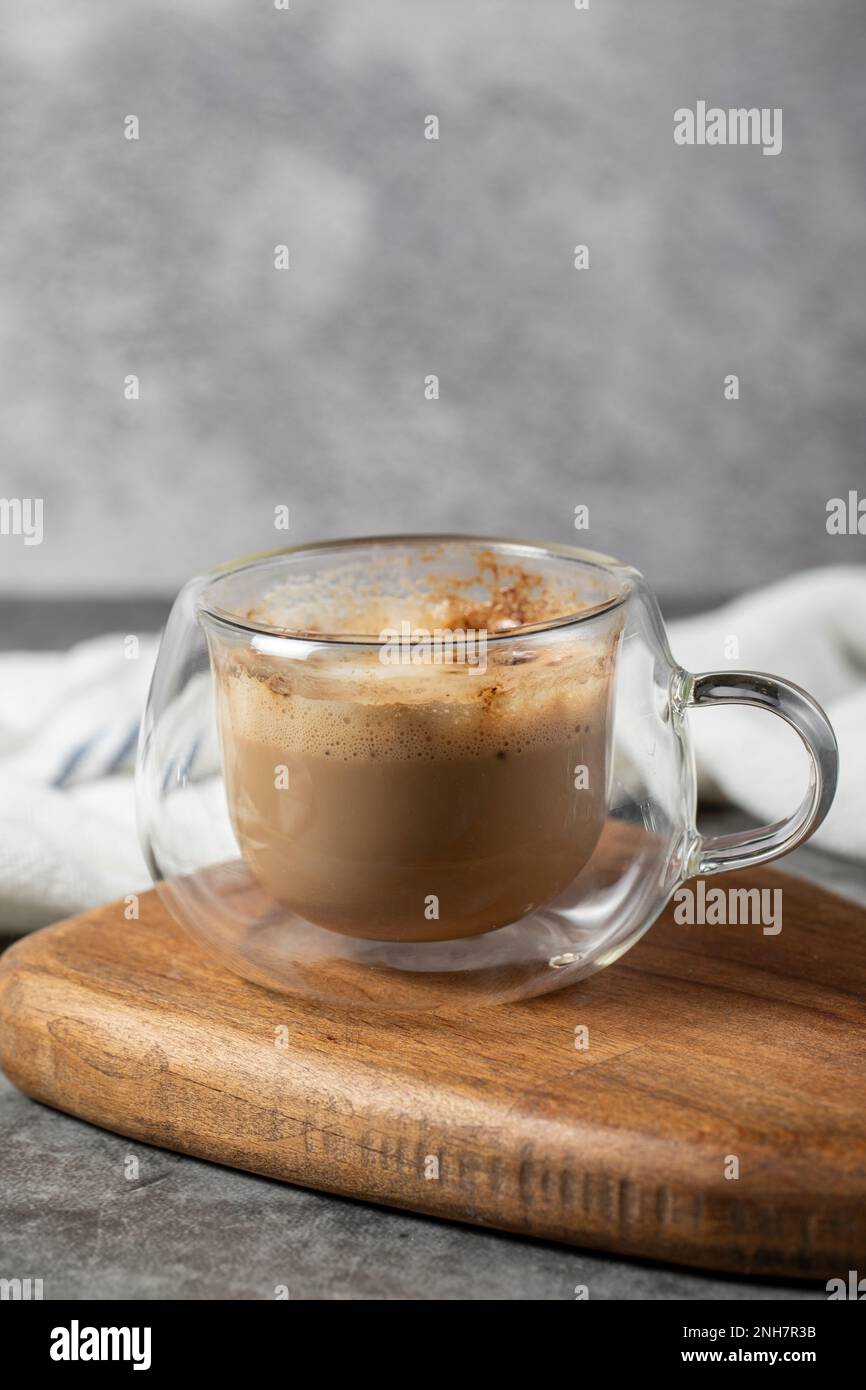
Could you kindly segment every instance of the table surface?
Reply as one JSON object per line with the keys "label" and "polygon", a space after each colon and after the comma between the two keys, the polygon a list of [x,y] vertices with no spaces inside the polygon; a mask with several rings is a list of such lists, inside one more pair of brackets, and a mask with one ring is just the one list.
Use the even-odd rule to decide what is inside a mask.
{"label": "table surface", "polygon": [[[826,1297],[824,1288],[754,1282],[616,1258],[452,1224],[301,1189],[128,1141],[30,1101],[0,1076],[0,1277],[43,1278],[46,1299],[271,1299],[282,1285],[293,1299],[521,1300],[574,1299],[576,1286],[586,1285],[590,1299],[803,1300]],[[58,604],[25,599],[5,604],[0,647],[60,647],[107,630],[143,631],[156,629],[166,614],[164,600],[70,600]],[[784,867],[866,904],[866,870],[806,847],[787,857]],[[715,830],[740,822],[735,813],[701,818]],[[138,1162],[137,1177],[130,1179],[131,1158]]]}

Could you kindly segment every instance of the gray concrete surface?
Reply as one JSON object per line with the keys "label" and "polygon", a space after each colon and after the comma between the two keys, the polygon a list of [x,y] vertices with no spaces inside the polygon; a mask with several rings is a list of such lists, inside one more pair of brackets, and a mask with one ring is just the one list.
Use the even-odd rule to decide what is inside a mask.
{"label": "gray concrete surface", "polygon": [[[861,559],[863,538],[826,535],[825,501],[862,484],[866,342],[863,284],[866,24],[862,0],[601,0],[580,14],[569,0],[327,0],[293,0],[285,13],[268,0],[153,0],[130,6],[111,0],[3,0],[1,60],[3,235],[0,245],[0,495],[45,498],[44,544],[1,538],[0,561],[6,591],[160,592],[219,559],[275,544],[273,506],[290,505],[293,538],[441,528],[570,539],[575,504],[590,506],[589,545],[638,564],[659,592],[737,590],[811,564]],[[783,109],[783,152],[768,159],[756,148],[675,147],[672,113],[697,102]],[[723,400],[725,374],[741,376],[740,401]],[[273,270],[274,245],[290,246],[291,270]],[[573,247],[590,246],[590,269],[574,271]],[[440,400],[424,400],[424,376],[440,376]],[[139,375],[140,400],[124,400],[124,377]],[[140,140],[124,139],[125,115],[139,116]],[[439,142],[424,140],[426,115],[440,118]]]}

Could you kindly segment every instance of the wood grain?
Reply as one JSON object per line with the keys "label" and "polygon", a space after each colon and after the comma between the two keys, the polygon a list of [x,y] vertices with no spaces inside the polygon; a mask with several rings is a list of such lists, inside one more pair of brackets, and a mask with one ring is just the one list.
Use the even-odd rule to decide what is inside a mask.
{"label": "wood grain", "polygon": [[[767,869],[717,880],[726,886],[783,888],[784,926],[774,938],[755,926],[680,926],[669,912],[623,960],[564,993],[453,1017],[389,1016],[276,995],[224,972],[167,917],[154,892],[142,897],[140,922],[126,921],[122,904],[110,905],[26,937],[0,959],[0,1061],[11,1081],[37,1099],[127,1136],[291,1182],[444,1217],[617,1252],[728,1271],[825,1279],[866,1265],[866,911],[799,881]],[[575,1048],[577,1025],[589,1027],[589,1049]],[[739,1179],[724,1177],[729,1154],[739,1159]],[[289,1046],[275,1046],[282,1027]]]}

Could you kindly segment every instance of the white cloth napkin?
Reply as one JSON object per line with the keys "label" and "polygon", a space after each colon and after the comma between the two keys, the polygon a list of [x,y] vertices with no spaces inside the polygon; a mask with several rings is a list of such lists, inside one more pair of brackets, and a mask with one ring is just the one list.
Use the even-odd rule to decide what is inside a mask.
{"label": "white cloth napkin", "polygon": [[[13,653],[0,655],[0,931],[25,931],[103,902],[145,890],[151,884],[137,841],[132,776],[138,723],[155,657],[156,639],[141,638],[137,655],[130,655],[125,637],[116,633],[80,644],[66,653]],[[826,707],[840,744],[841,773],[836,802],[815,841],[825,849],[866,861],[866,566],[811,571],[743,598],[709,614],[670,626],[673,655],[690,671],[751,668],[786,677],[805,687]],[[696,745],[701,792],[741,806],[762,823],[793,812],[807,784],[807,761],[797,737],[778,720],[765,712],[729,708],[694,712],[689,717]]]}
{"label": "white cloth napkin", "polygon": [[140,638],[137,651],[122,634],[114,634],[81,643],[65,653],[9,653],[0,655],[0,929],[6,932],[25,931],[89,907],[148,888],[150,881],[137,840],[132,778],[139,722],[155,657],[156,639]]}
{"label": "white cloth napkin", "polygon": [[[823,706],[834,728],[839,747],[840,773],[835,802],[811,843],[825,850],[866,862],[866,566],[838,566],[809,571],[743,597],[707,614],[672,624],[669,633],[674,657],[689,671],[752,669],[784,677],[803,687]],[[796,809],[808,785],[808,758],[798,736],[776,717],[763,711],[730,707],[691,711],[689,721],[696,751],[701,796],[739,805],[761,824],[786,817]]]}

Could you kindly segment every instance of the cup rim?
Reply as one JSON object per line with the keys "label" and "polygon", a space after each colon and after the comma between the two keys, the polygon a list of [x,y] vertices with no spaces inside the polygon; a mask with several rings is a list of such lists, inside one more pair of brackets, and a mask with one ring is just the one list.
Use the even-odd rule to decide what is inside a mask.
{"label": "cup rim", "polygon": [[435,544],[461,542],[489,547],[508,547],[510,552],[528,557],[565,559],[604,572],[618,580],[618,591],[608,599],[580,611],[486,635],[487,644],[578,626],[621,607],[630,597],[637,571],[604,553],[554,542],[527,540],[510,537],[448,532],[389,533],[323,540],[252,553],[213,567],[198,580],[197,615],[230,630],[274,639],[320,645],[381,647],[386,640],[381,634],[327,633],[289,629],[274,624],[248,621],[206,599],[208,589],[222,579],[261,567],[282,557],[353,549],[371,545],[419,543]]}

